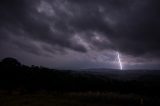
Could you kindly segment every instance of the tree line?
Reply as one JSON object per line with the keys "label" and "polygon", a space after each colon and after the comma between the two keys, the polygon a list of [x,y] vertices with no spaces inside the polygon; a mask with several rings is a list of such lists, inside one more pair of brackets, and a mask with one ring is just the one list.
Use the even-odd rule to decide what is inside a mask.
{"label": "tree line", "polygon": [[13,91],[27,92],[28,93],[40,91],[44,90],[48,92],[54,91],[59,92],[89,92],[87,91],[110,92],[129,93],[133,93],[147,95],[159,95],[160,93],[160,78],[151,77],[149,80],[123,80],[112,79],[107,76],[103,77],[99,75],[95,75],[87,73],[79,72],[75,73],[74,71],[70,70],[64,70],[50,69],[45,67],[41,67],[32,65],[33,66],[27,66],[22,64],[17,60],[13,58],[4,58],[0,63],[0,89],[4,90]]}

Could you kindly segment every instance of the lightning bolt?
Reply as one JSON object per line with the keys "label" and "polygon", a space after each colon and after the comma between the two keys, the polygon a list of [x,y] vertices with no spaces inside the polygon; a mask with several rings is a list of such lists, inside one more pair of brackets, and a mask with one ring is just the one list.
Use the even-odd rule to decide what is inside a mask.
{"label": "lightning bolt", "polygon": [[117,52],[117,56],[120,68],[120,70],[123,70],[123,68],[120,57],[119,52]]}

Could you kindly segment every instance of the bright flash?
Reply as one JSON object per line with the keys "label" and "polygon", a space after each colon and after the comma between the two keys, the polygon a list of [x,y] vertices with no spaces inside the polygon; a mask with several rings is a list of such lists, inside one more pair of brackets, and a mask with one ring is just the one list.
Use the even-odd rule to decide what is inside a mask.
{"label": "bright flash", "polygon": [[123,67],[121,61],[119,52],[117,52],[117,55],[120,68],[122,71]]}

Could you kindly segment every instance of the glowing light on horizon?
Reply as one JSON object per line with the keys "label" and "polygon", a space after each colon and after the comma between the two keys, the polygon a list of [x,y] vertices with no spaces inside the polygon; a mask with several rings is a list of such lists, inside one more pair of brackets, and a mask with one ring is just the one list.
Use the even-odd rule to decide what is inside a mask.
{"label": "glowing light on horizon", "polygon": [[119,62],[120,70],[123,70],[123,68],[120,56],[119,52],[117,52],[118,62]]}

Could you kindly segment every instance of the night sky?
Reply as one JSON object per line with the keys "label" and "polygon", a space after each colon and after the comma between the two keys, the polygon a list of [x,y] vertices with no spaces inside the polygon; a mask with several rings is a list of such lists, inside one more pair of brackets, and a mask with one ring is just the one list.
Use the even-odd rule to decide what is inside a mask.
{"label": "night sky", "polygon": [[19,60],[21,63],[29,65],[40,65],[55,68],[69,68],[73,69],[86,68],[108,68],[119,69],[119,66],[116,53],[119,52],[124,69],[160,69],[160,0],[0,0],[0,59],[7,57],[13,57]]}

